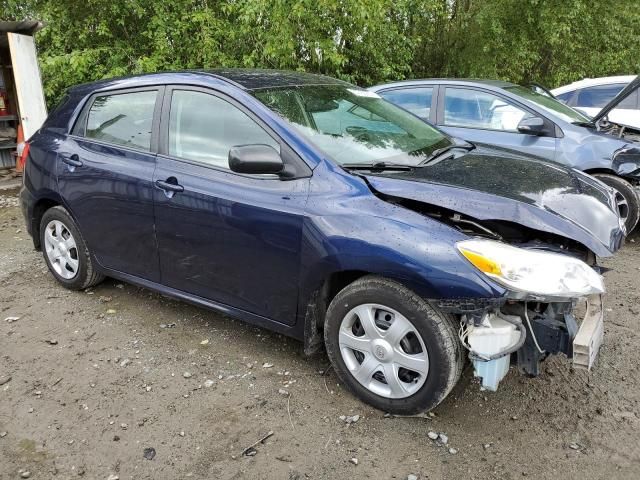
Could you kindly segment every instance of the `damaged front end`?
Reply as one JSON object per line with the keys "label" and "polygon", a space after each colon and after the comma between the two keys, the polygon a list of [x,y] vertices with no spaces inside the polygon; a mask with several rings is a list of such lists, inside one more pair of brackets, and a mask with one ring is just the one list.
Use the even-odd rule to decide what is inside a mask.
{"label": "damaged front end", "polygon": [[393,174],[370,174],[365,177],[370,188],[380,199],[439,221],[465,235],[466,239],[454,244],[460,256],[491,281],[503,288],[506,293],[500,297],[482,298],[452,298],[448,296],[428,299],[439,309],[456,315],[460,320],[460,337],[485,388],[495,390],[514,360],[521,373],[532,376],[539,375],[541,362],[550,355],[561,353],[572,359],[576,367],[591,369],[602,341],[603,323],[601,296],[604,291],[604,283],[595,256],[609,257],[623,245],[625,233],[624,225],[616,209],[613,194],[587,175],[555,165],[524,159],[515,160],[480,149],[460,157],[452,158],[424,168]]}
{"label": "damaged front end", "polygon": [[593,252],[580,243],[563,236],[534,230],[512,222],[481,220],[438,207],[396,199],[396,202],[448,224],[469,236],[471,240],[460,242],[457,246],[460,253],[478,269],[490,278],[508,289],[506,297],[490,299],[448,299],[435,302],[440,309],[456,314],[460,319],[459,337],[462,345],[468,350],[476,378],[480,376],[483,388],[494,391],[507,373],[511,364],[516,363],[519,373],[532,377],[540,373],[541,362],[551,355],[562,354],[571,359],[575,368],[591,369],[603,339],[603,311],[601,295],[604,291],[604,284]]}
{"label": "damaged front end", "polygon": [[477,377],[481,377],[483,388],[494,391],[508,371],[513,356],[520,372],[530,376],[538,376],[541,362],[550,355],[561,353],[572,359],[575,367],[588,369],[592,367],[603,339],[603,312],[601,295],[604,291],[604,284],[592,256],[591,264],[574,256],[537,249],[528,250],[492,241],[474,239],[458,243],[458,249],[474,266],[491,278],[509,289],[502,303],[491,308],[467,312],[461,316],[459,336],[462,344],[468,351]]}
{"label": "damaged front end", "polygon": [[603,339],[603,308],[600,294],[594,294],[585,298],[566,301],[526,301],[509,299],[499,308],[482,313],[466,314],[461,317],[459,336],[463,345],[469,352],[469,357],[473,364],[475,377],[481,377],[482,387],[488,390],[496,391],[499,383],[507,373],[512,360],[516,360],[519,373],[534,377],[540,373],[540,364],[550,355],[562,353],[572,359],[574,368],[588,369],[592,367]]}
{"label": "damaged front end", "polygon": [[459,337],[462,344],[468,351],[476,377],[480,377],[484,389],[495,391],[512,363],[516,363],[520,373],[532,377],[540,373],[541,362],[552,354],[563,354],[572,360],[575,368],[591,369],[603,339],[603,311],[601,295],[604,291],[604,284],[593,252],[580,243],[562,236],[534,230],[512,222],[480,220],[437,207],[413,203],[412,208],[448,224],[471,237],[469,241],[459,242],[458,249],[462,255],[484,274],[508,289],[506,297],[490,299],[451,299],[434,301],[438,308],[456,314],[460,319]]}

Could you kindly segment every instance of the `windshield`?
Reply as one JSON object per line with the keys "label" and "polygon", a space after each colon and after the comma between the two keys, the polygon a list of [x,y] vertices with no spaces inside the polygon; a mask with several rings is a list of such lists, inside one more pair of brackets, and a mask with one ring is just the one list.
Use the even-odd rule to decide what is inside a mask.
{"label": "windshield", "polygon": [[300,133],[337,163],[344,164],[371,164],[383,162],[388,164],[417,165],[428,159],[434,150],[451,145],[452,141],[441,132],[413,115],[381,98],[376,94],[356,87],[337,85],[321,86],[309,86],[276,88],[253,91],[253,95],[292,124]]}
{"label": "windshield", "polygon": [[578,123],[589,122],[590,118],[576,110],[566,105],[555,99],[543,94],[537,93],[528,88],[527,88],[521,86],[505,87],[505,89],[514,94],[524,99],[532,102],[548,112],[555,115],[565,121],[571,123]]}

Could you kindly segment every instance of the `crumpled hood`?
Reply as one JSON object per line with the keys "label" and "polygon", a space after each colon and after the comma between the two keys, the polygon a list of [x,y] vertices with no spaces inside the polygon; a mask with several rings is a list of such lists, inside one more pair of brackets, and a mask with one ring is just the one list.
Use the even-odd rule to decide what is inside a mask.
{"label": "crumpled hood", "polygon": [[530,228],[559,235],[580,242],[599,256],[608,257],[622,245],[624,235],[614,203],[612,190],[586,174],[555,164],[491,148],[479,147],[471,152],[410,171],[371,173],[364,174],[372,188],[386,195],[414,200],[448,209],[481,220],[499,220],[517,223]]}

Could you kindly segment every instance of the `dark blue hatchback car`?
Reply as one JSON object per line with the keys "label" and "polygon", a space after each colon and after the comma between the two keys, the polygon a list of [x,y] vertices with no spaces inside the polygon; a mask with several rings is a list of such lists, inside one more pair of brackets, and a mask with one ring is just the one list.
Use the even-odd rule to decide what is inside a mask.
{"label": "dark blue hatchback car", "polygon": [[[104,81],[73,87],[24,149],[25,177],[20,199],[28,229],[54,277],[68,289],[85,289],[108,276],[154,289],[302,340],[308,354],[324,345],[338,375],[358,397],[385,411],[406,414],[433,408],[448,394],[460,376],[466,350],[485,387],[495,389],[514,359],[521,371],[535,376],[542,360],[552,353],[565,353],[578,366],[591,367],[602,339],[601,279],[595,257],[611,255],[621,245],[624,234],[612,190],[581,172],[502,151],[458,142],[373,93],[325,76],[261,70],[221,70],[157,74]],[[573,313],[578,299],[589,305],[583,320]]]}

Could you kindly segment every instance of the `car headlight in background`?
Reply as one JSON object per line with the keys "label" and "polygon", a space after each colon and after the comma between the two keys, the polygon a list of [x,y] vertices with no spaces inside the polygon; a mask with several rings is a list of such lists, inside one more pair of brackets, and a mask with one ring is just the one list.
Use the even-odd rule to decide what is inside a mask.
{"label": "car headlight in background", "polygon": [[602,276],[584,262],[575,258],[560,254],[520,248],[492,240],[472,239],[459,242],[455,245],[462,255],[479,270],[500,284],[513,291],[524,292],[541,296],[566,297],[574,298],[605,292]]}

